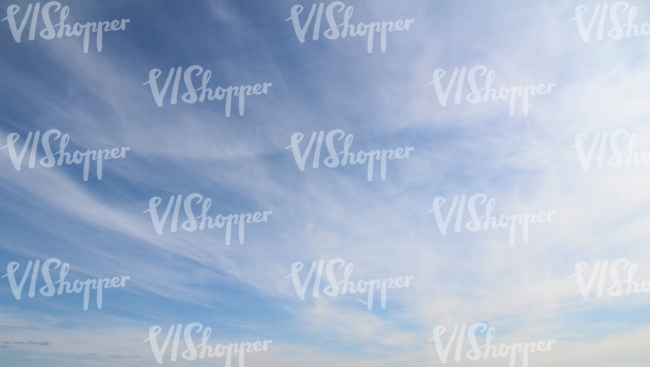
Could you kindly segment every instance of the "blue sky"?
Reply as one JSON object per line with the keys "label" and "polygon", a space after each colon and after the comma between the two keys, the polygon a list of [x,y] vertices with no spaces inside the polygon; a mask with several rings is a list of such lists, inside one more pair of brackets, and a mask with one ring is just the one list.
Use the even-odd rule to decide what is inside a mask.
{"label": "blue sky", "polygon": [[[293,1],[110,1],[98,2],[69,1],[68,23],[130,18],[125,30],[104,33],[102,52],[97,52],[92,35],[88,54],[83,52],[83,37],[27,40],[31,19],[26,24],[21,43],[14,42],[7,20],[0,22],[0,146],[5,146],[9,134],[18,132],[20,149],[28,132],[58,130],[71,136],[67,151],[130,146],[125,158],[105,161],[101,181],[92,165],[86,182],[81,165],[27,168],[29,149],[19,172],[13,167],[7,148],[0,150],[0,274],[11,261],[20,263],[20,277],[28,261],[56,258],[70,265],[70,280],[130,275],[126,288],[106,289],[101,311],[92,300],[85,312],[81,294],[27,297],[28,281],[20,301],[13,297],[7,277],[0,279],[0,364],[8,366],[157,365],[147,339],[150,326],[161,325],[163,337],[171,324],[199,322],[212,328],[211,344],[273,339],[268,351],[246,355],[248,366],[409,366],[440,365],[433,343],[427,343],[434,327],[483,322],[496,328],[496,344],[556,339],[552,352],[531,354],[533,366],[646,366],[649,359],[649,294],[583,299],[572,275],[576,263],[601,261],[625,258],[638,264],[637,281],[650,278],[648,165],[582,169],[574,146],[576,133],[588,133],[587,149],[597,132],[624,129],[639,136],[635,152],[650,150],[648,37],[594,40],[584,43],[573,19],[577,5],[587,5],[589,18],[598,1],[464,2],[426,1],[345,1],[354,8],[353,24],[414,18],[408,31],[388,32],[386,52],[381,52],[377,38],[372,53],[366,52],[367,37],[324,39],[325,15],[319,40],[297,41],[290,18],[292,5],[303,4],[302,23],[314,3]],[[415,276],[411,287],[389,290],[386,309],[365,307],[366,294],[325,297],[299,299],[289,276],[292,262],[303,262],[302,280],[312,262],[337,258],[355,264],[351,280]],[[230,246],[225,245],[223,228],[195,231],[157,234],[147,211],[151,197],[161,197],[160,216],[171,196],[194,193],[213,200],[209,215],[273,211],[267,222],[247,225],[244,244],[239,244],[235,227]],[[445,197],[444,215],[455,196],[480,193],[496,200],[494,216],[557,211],[550,223],[531,225],[528,243],[523,243],[519,226],[514,246],[508,244],[508,229],[453,232],[455,217],[446,236],[441,234],[431,210],[434,197]],[[234,100],[230,117],[224,117],[224,101],[181,103],[182,79],[178,104],[157,106],[147,83],[150,70],[160,68],[159,88],[170,69],[196,65],[213,72],[208,87],[272,83],[267,94],[248,96],[242,117]],[[415,147],[408,159],[388,160],[386,180],[381,180],[377,161],[373,181],[366,180],[366,165],[324,167],[325,147],[318,170],[311,168],[313,152],[300,172],[289,147],[293,133],[304,133],[303,151],[312,133],[336,129],[354,135],[352,151]],[[520,99],[511,118],[508,101],[453,104],[456,88],[452,89],[447,107],[441,107],[431,80],[435,69],[445,69],[444,88],[454,69],[479,65],[496,72],[495,88],[556,83],[551,94],[531,96],[528,116],[523,116]],[[636,25],[650,22],[650,2],[637,1]],[[199,366],[224,360],[168,361],[169,350],[164,363]],[[29,2],[1,1],[2,18],[11,4],[20,5],[19,22]],[[506,358],[479,361],[482,366],[504,366]],[[448,365],[469,365],[466,359]]]}

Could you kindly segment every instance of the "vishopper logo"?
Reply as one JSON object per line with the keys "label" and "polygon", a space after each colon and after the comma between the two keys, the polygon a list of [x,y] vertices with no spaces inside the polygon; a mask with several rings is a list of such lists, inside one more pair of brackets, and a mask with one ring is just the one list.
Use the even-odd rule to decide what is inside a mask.
{"label": "vishopper logo", "polygon": [[[72,154],[64,151],[70,139],[68,134],[61,135],[61,131],[52,129],[45,132],[40,140],[40,131],[36,131],[34,135],[29,131],[25,142],[20,150],[18,155],[15,143],[20,139],[19,133],[10,133],[7,137],[7,145],[1,148],[3,149],[8,148],[10,158],[16,170],[20,171],[25,154],[31,142],[31,149],[28,167],[34,168],[38,149],[39,141],[42,145],[45,156],[38,161],[42,166],[48,168],[54,167],[55,165],[60,166],[64,163],[67,165],[84,163],[83,177],[84,181],[88,181],[90,162],[91,159],[96,161],[96,169],[98,181],[102,179],[103,161],[111,159],[125,158],[126,152],[131,149],[127,147],[108,149],[88,150],[85,152],[76,151]],[[52,153],[50,138],[54,135],[53,141],[60,138],[59,151]],[[58,160],[53,156],[58,154]]]}
{"label": "vishopper logo", "polygon": [[[380,161],[381,180],[385,180],[387,168],[387,160],[409,158],[410,151],[414,151],[413,147],[398,148],[394,149],[372,150],[366,153],[362,149],[356,154],[349,152],[353,141],[353,134],[345,134],[344,130],[336,129],[329,132],[325,139],[325,143],[329,156],[323,160],[323,164],[330,168],[335,168],[341,166],[360,164],[367,164],[367,180],[372,182],[375,160]],[[314,143],[316,139],[317,133],[313,132],[310,140],[303,154],[300,150],[299,144],[305,136],[301,133],[294,133],[291,138],[291,144],[284,149],[291,148],[297,165],[301,171],[305,171],[305,164]],[[319,168],[321,154],[323,145],[324,131],[319,131],[315,149],[312,167],[315,169]],[[339,141],[345,137],[343,150],[337,153],[334,140],[337,135]]]}
{"label": "vishopper logo", "polygon": [[[609,276],[613,284],[607,289],[607,293],[613,297],[619,297],[623,295],[646,293],[650,293],[650,282],[646,278],[640,283],[633,280],[639,266],[635,263],[631,263],[626,259],[620,258],[609,264],[607,260],[602,262],[597,261],[586,283],[584,274],[590,266],[585,262],[580,262],[575,265],[575,274],[571,276],[576,278],[577,285],[584,299],[588,300],[595,281],[597,277],[599,282],[597,287],[596,296],[599,298],[603,297],[606,278]],[[625,281],[621,281],[619,271],[627,269],[627,277]],[[600,277],[598,274],[600,269]]]}
{"label": "vishopper logo", "polygon": [[[230,343],[225,346],[219,343],[213,347],[208,345],[208,340],[213,330],[209,327],[203,328],[202,323],[194,322],[185,326],[183,334],[185,343],[187,348],[181,355],[183,359],[190,361],[200,359],[226,356],[225,367],[231,367],[232,359],[233,354],[238,355],[239,367],[245,367],[245,353],[267,351],[268,345],[272,343],[272,340],[249,342],[236,344]],[[170,361],[174,362],[177,360],[178,350],[182,328],[182,324],[178,324],[177,326],[171,325],[162,347],[159,346],[157,338],[162,329],[160,326],[152,326],[149,331],[149,337],[142,342],[149,341],[155,358],[159,364],[163,364],[164,355],[173,334],[174,339],[170,357]],[[196,328],[195,334],[203,330],[201,344],[195,346],[192,335],[194,328]],[[200,347],[200,352],[196,350]]]}
{"label": "vishopper logo", "polygon": [[[609,138],[609,150],[607,146],[608,140],[608,132],[596,132],[595,136],[586,154],[583,144],[588,140],[588,134],[584,133],[578,133],[575,138],[575,144],[570,149],[575,148],[581,165],[584,170],[588,172],[593,156],[598,146],[598,156],[596,162],[596,168],[600,169],[603,167],[606,151],[611,151],[611,157],[606,161],[611,167],[618,168],[625,166],[644,164],[645,165],[650,163],[650,152],[646,151],[641,152],[640,154],[634,151],[638,138],[637,134],[631,134],[626,130],[620,129],[613,132]],[[623,141],[627,139],[627,149],[623,152],[619,147],[619,140]]]}
{"label": "vishopper logo", "polygon": [[[45,285],[38,290],[44,297],[51,297],[55,294],[62,295],[65,289],[66,294],[84,292],[83,309],[87,311],[89,301],[90,289],[96,289],[96,300],[98,309],[102,309],[103,299],[103,289],[125,287],[127,281],[131,276],[125,276],[109,278],[88,279],[82,282],[77,279],[72,283],[65,280],[70,268],[70,264],[66,263],[61,266],[61,261],[55,258],[52,258],[45,261],[42,266],[41,271]],[[7,267],[7,274],[0,278],[7,277],[14,296],[17,300],[21,299],[22,290],[28,277],[33,264],[33,269],[28,296],[34,298],[38,277],[40,264],[40,260],[36,260],[35,263],[29,261],[25,270],[19,284],[16,280],[16,272],[20,266],[18,262],[10,262]],[[61,268],[58,281],[53,282],[50,273],[50,267],[54,264],[54,269]],[[58,291],[53,284],[59,284]]]}
{"label": "vishopper logo", "polygon": [[[510,100],[510,107],[509,111],[510,117],[514,117],[517,98],[521,96],[523,115],[527,117],[529,106],[529,97],[537,95],[551,94],[552,88],[557,84],[549,83],[536,85],[520,86],[514,86],[510,88],[500,87],[498,91],[491,86],[496,77],[496,71],[492,70],[488,71],[487,67],[480,65],[472,67],[467,73],[466,67],[462,67],[459,75],[459,69],[455,68],[446,88],[443,91],[442,79],[446,74],[445,69],[436,69],[433,73],[433,80],[426,85],[433,84],[439,101],[442,107],[446,107],[448,99],[454,84],[457,80],[454,102],[457,105],[461,103],[466,73],[469,86],[471,92],[465,95],[465,100],[470,103],[475,104],[482,102],[505,100]],[[483,88],[479,88],[477,81],[477,72],[480,77],[485,76],[485,83]],[[485,91],[482,96],[481,91]]]}
{"label": "vishopper logo", "polygon": [[[459,329],[459,325],[455,325],[445,348],[441,338],[447,329],[443,326],[436,326],[433,330],[433,338],[427,341],[429,342],[434,341],[439,360],[446,365],[449,352],[456,338],[457,344],[454,359],[457,362],[461,361],[464,339],[466,330],[471,350],[465,353],[465,357],[472,361],[477,361],[483,359],[502,357],[510,357],[510,367],[515,367],[518,353],[522,354],[522,367],[528,367],[529,357],[529,353],[538,352],[551,351],[552,345],[557,342],[553,340],[525,343],[502,344],[498,347],[491,344],[497,330],[493,327],[488,328],[486,323],[478,322],[471,325],[468,329],[465,323]],[[477,343],[476,332],[480,328],[479,333],[483,333],[487,331],[485,338],[485,343],[481,346]],[[484,348],[483,352],[480,348]]]}
{"label": "vishopper logo", "polygon": [[[56,37],[61,38],[65,32],[66,37],[77,36],[84,35],[83,44],[84,53],[88,52],[90,40],[90,32],[96,33],[96,44],[98,52],[102,52],[103,42],[103,32],[125,30],[126,26],[130,19],[125,19],[109,21],[89,22],[85,24],[76,23],[72,26],[64,23],[70,11],[69,5],[62,8],[60,3],[56,1],[50,1],[45,4],[42,9],[41,16],[45,27],[39,33],[40,37],[46,40],[52,40]],[[39,17],[40,3],[36,3],[35,7],[29,4],[18,27],[15,17],[21,9],[18,5],[10,5],[7,9],[7,17],[1,20],[7,20],[12,34],[17,43],[21,43],[22,35],[30,15],[32,15],[28,39],[34,41]],[[57,13],[60,9],[59,23],[53,25],[51,19],[52,13]],[[55,27],[59,27],[58,32],[56,31]]]}
{"label": "vishopper logo", "polygon": [[[173,106],[177,103],[181,76],[182,74],[186,91],[181,97],[181,100],[188,104],[193,104],[198,101],[203,103],[206,99],[209,101],[217,100],[222,101],[225,97],[225,116],[230,117],[231,108],[233,96],[238,97],[238,104],[240,117],[244,115],[246,96],[267,94],[268,88],[272,86],[272,83],[267,83],[251,85],[231,86],[227,88],[217,87],[213,90],[207,87],[211,77],[211,70],[204,70],[200,65],[193,65],[186,69],[183,74],[181,66],[176,69],[171,68],[169,73],[161,90],[159,89],[157,80],[163,72],[159,69],[152,69],[149,73],[149,80],[142,85],[149,84],[155,101],[158,106],[162,108],[164,99],[173,77],[175,76],[170,98],[170,102]],[[192,79],[192,75],[195,71],[197,77],[203,74],[200,88],[195,88]],[[200,96],[196,92],[201,91]]]}
{"label": "vishopper logo", "polygon": [[[301,300],[305,300],[305,293],[315,271],[316,272],[312,295],[314,298],[319,297],[322,277],[324,268],[329,285],[323,289],[323,293],[328,296],[333,297],[340,295],[353,294],[357,293],[362,294],[367,292],[367,302],[360,301],[367,305],[367,310],[372,310],[374,299],[374,290],[380,290],[381,304],[382,309],[386,308],[387,289],[409,287],[410,281],[414,279],[414,276],[399,277],[395,278],[372,279],[368,281],[360,280],[356,283],[349,281],[351,275],[354,267],[352,263],[346,264],[343,259],[337,258],[329,261],[325,267],[324,260],[314,261],[303,283],[300,282],[299,272],[303,269],[304,264],[300,262],[294,262],[291,267],[291,273],[284,278],[291,277],[298,296]],[[339,270],[345,266],[342,280],[338,283],[334,273],[336,264]],[[340,288],[339,284],[344,284]]]}
{"label": "vishopper logo", "polygon": [[[433,208],[426,213],[433,212],[439,229],[443,235],[447,235],[447,229],[453,214],[458,206],[454,230],[457,233],[461,231],[465,205],[466,201],[468,210],[471,220],[465,224],[465,228],[473,232],[484,230],[510,227],[510,234],[509,241],[510,245],[514,245],[517,223],[522,226],[523,240],[524,244],[528,243],[529,224],[542,223],[551,222],[551,218],[555,211],[551,211],[535,213],[515,214],[510,216],[502,215],[498,218],[490,216],[496,204],[496,199],[492,198],[488,200],[486,194],[478,193],[473,195],[467,200],[466,195],[461,195],[459,204],[459,197],[455,196],[447,215],[443,218],[442,208],[446,201],[445,197],[436,197],[433,201]],[[477,210],[477,200],[480,205],[486,203],[485,211],[485,215],[479,217]],[[486,219],[482,224],[481,219]]]}
{"label": "vishopper logo", "polygon": [[[608,3],[600,4],[596,5],[590,18],[587,17],[588,24],[583,17],[587,12],[589,8],[585,5],[578,5],[575,9],[575,17],[570,19],[570,21],[575,21],[580,35],[585,44],[589,42],[592,32],[594,26],[600,12],[600,19],[597,27],[596,40],[601,41],[603,38],[605,24],[609,15],[610,22],[613,27],[607,32],[607,36],[614,40],[618,40],[624,37],[629,38],[633,35],[636,37],[642,36],[646,37],[650,35],[650,24],[644,22],[641,26],[633,23],[638,11],[636,6],[630,7],[629,3],[622,1],[618,1],[613,4],[609,10],[608,15]],[[619,13],[624,13],[627,12],[627,22],[622,25],[619,17]]]}
{"label": "vishopper logo", "polygon": [[[386,52],[387,32],[409,30],[410,23],[414,23],[413,19],[398,20],[396,21],[372,22],[368,25],[361,22],[356,27],[350,22],[354,9],[352,6],[346,6],[342,1],[336,1],[329,4],[325,11],[325,17],[328,24],[329,28],[322,33],[324,37],[331,40],[335,40],[339,38],[362,36],[367,36],[367,52],[372,53],[374,42],[375,33],[380,33],[380,43],[382,52]],[[301,5],[294,5],[291,9],[291,17],[286,19],[285,22],[291,20],[297,37],[301,43],[305,43],[305,36],[312,21],[314,14],[316,13],[316,18],[314,22],[313,34],[312,39],[315,41],[319,39],[320,32],[324,7],[324,3],[320,3],[316,12],[317,5],[313,4],[305,22],[301,26],[299,16],[305,8]],[[341,24],[337,24],[336,15],[335,11],[339,13],[345,10]],[[342,27],[341,31],[338,27]]]}
{"label": "vishopper logo", "polygon": [[[174,210],[170,226],[170,232],[175,233],[178,228],[178,222],[181,204],[182,203],[187,220],[181,224],[181,228],[186,231],[193,232],[198,229],[200,230],[225,227],[225,244],[230,246],[231,234],[233,224],[238,225],[239,243],[243,245],[245,234],[245,224],[267,222],[268,216],[272,214],[272,211],[255,212],[255,213],[230,214],[227,216],[217,215],[214,219],[206,214],[211,206],[211,198],[205,198],[199,193],[194,193],[187,196],[183,202],[182,195],[178,195],[177,197],[171,196],[166,208],[161,219],[158,213],[157,208],[163,200],[159,197],[152,197],[149,202],[149,208],[142,213],[149,212],[155,229],[158,234],[162,236],[164,226],[170,213],[171,209],[175,202]],[[203,202],[201,211],[201,215],[195,217],[192,206],[194,199],[197,205]],[[200,218],[200,223],[196,221]]]}

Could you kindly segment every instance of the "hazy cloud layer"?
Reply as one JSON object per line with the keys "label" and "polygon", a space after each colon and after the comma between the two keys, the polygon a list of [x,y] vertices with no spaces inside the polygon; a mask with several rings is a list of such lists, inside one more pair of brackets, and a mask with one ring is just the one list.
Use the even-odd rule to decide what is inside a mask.
{"label": "hazy cloud layer", "polygon": [[[93,160],[85,182],[83,164],[42,167],[43,146],[34,152],[34,168],[30,168],[31,148],[26,148],[20,172],[14,168],[8,147],[0,150],[0,257],[3,276],[10,262],[19,262],[16,278],[20,283],[28,262],[56,258],[70,266],[66,281],[130,276],[125,287],[104,289],[101,310],[92,289],[88,310],[83,310],[84,294],[41,295],[44,282],[40,274],[33,297],[28,296],[31,278],[27,276],[20,301],[14,297],[7,277],[0,279],[0,364],[27,366],[115,365],[158,365],[147,340],[151,326],[161,326],[160,346],[171,325],[199,323],[212,329],[209,345],[274,340],[266,352],[246,354],[248,366],[419,366],[439,363],[432,335],[434,326],[446,326],[445,345],[454,326],[482,322],[496,329],[493,345],[555,340],[552,351],[531,354],[531,366],[643,366],[649,358],[648,293],[609,296],[610,278],[604,281],[604,297],[596,297],[597,279],[588,300],[583,299],[574,275],[576,263],[587,262],[587,280],[598,261],[626,259],[639,265],[634,280],[650,279],[648,164],[612,166],[610,144],[595,144],[595,135],[623,130],[638,137],[634,152],[650,150],[648,36],[610,39],[611,20],[604,18],[604,39],[597,41],[599,17],[586,44],[574,19],[577,5],[585,4],[587,23],[598,2],[562,1],[501,2],[345,1],[354,8],[351,24],[414,19],[407,30],[387,33],[385,53],[377,32],[372,53],[367,52],[367,36],[326,39],[326,15],[315,42],[311,24],[301,44],[290,19],[292,5],[303,4],[302,23],[314,4],[306,2],[224,1],[144,1],[70,2],[69,23],[129,18],[124,31],[105,32],[100,53],[92,33],[88,53],[83,53],[83,37],[40,38],[43,21],[39,18],[34,41],[27,40],[32,22],[27,20],[20,44],[15,42],[7,20],[0,22],[0,146],[6,146],[10,134],[19,133],[18,155],[29,132],[56,130],[69,135],[68,152],[129,147],[124,158],[104,160],[101,181]],[[292,263],[302,261],[301,282],[314,261],[334,259],[354,264],[351,281],[413,276],[410,287],[388,289],[385,309],[381,308],[379,290],[369,311],[367,294],[328,296],[322,290],[329,284],[324,273],[319,297],[312,296],[313,279],[300,301],[290,276]],[[229,118],[225,116],[225,100],[185,103],[182,77],[176,105],[170,102],[173,77],[162,107],[157,105],[148,82],[151,69],[161,69],[157,87],[162,88],[170,69],[195,65],[211,71],[210,88],[273,83],[266,94],[246,96],[244,117],[234,96]],[[353,135],[352,152],[414,147],[408,158],[387,160],[384,180],[377,160],[372,181],[367,181],[367,164],[327,167],[323,160],[330,156],[323,142],[318,168],[313,168],[315,144],[301,172],[290,147],[293,133],[305,135],[299,147],[303,154],[312,135],[337,129]],[[224,228],[184,231],[186,218],[181,204],[177,231],[171,232],[173,206],[160,236],[147,211],[151,197],[162,198],[156,212],[161,218],[171,196],[194,194],[211,199],[210,216],[272,211],[267,222],[246,224],[242,245],[238,225],[233,225],[229,246]],[[433,209],[434,198],[445,197],[441,215],[447,216],[455,196],[481,194],[495,202],[492,217],[555,211],[550,222],[529,225],[527,244],[519,224],[510,243],[510,228],[470,231],[467,202],[456,232],[458,209],[450,214],[447,234],[441,234]],[[509,99],[472,104],[464,97],[472,91],[466,73],[463,93],[452,83],[446,107],[442,107],[432,78],[436,69],[445,69],[441,88],[446,89],[455,69],[485,66],[486,75],[476,74],[481,89],[489,71],[494,71],[493,89],[555,83],[550,94],[530,96],[527,115],[519,96],[511,118]],[[585,133],[584,152],[595,146],[588,170],[583,169],[575,144],[577,134]],[[650,21],[650,4],[638,1],[635,25]],[[12,3],[21,6],[16,19],[20,24],[28,2],[0,1],[2,18]],[[223,364],[210,358],[190,362],[178,357],[177,365]],[[489,358],[480,365],[503,366],[507,358]],[[627,150],[630,137],[617,140],[622,152]],[[478,201],[478,216],[484,216],[486,204]],[[51,268],[52,280],[58,280],[61,268]],[[344,139],[335,141],[337,153],[343,149]],[[618,17],[625,23],[628,14],[621,9]],[[178,355],[186,349],[182,334]]]}

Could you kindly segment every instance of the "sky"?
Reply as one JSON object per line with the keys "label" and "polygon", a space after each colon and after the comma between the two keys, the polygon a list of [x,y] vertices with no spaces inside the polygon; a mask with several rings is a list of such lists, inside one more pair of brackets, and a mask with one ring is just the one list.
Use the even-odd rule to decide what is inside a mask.
{"label": "sky", "polygon": [[[482,323],[495,329],[494,345],[554,340],[551,351],[530,353],[529,366],[650,366],[650,293],[611,296],[612,273],[626,281],[629,268],[637,263],[636,282],[650,279],[650,193],[647,188],[650,161],[617,166],[614,145],[623,153],[635,138],[634,153],[650,151],[649,37],[641,33],[650,20],[650,1],[610,2],[604,18],[598,1],[347,1],[333,7],[336,25],[343,23],[346,9],[353,8],[348,24],[410,20],[408,29],[385,33],[385,52],[378,30],[369,53],[368,36],[328,38],[327,1],[318,23],[318,3],[299,1],[60,1],[61,9],[49,2],[52,25],[58,23],[63,7],[70,9],[65,24],[128,19],[123,30],[104,31],[100,53],[95,32],[90,32],[86,53],[83,35],[48,39],[42,13],[35,19],[34,40],[29,37],[33,17],[25,18],[19,44],[15,38],[30,1],[0,2],[0,18],[16,14],[0,23],[0,260],[0,277],[19,265],[13,276],[19,284],[30,261],[54,259],[69,264],[68,281],[128,276],[125,286],[105,289],[99,310],[93,288],[85,311],[83,292],[46,297],[38,291],[46,284],[39,270],[33,298],[28,295],[33,276],[27,276],[18,300],[7,275],[0,279],[0,366],[157,366],[149,329],[160,326],[157,345],[162,346],[171,325],[198,323],[211,328],[210,345],[272,340],[266,351],[232,355],[232,366],[443,366],[433,338],[434,327],[445,326],[442,342],[446,347],[455,325]],[[371,311],[367,293],[326,296],[328,266],[338,283],[345,277],[342,262],[353,265],[350,281],[412,277],[408,287],[387,289],[384,309],[377,289]],[[66,153],[118,148],[112,158],[103,161],[100,180],[97,160],[90,160],[85,181],[84,163],[47,167],[42,135],[53,129],[49,141],[54,153],[67,133]],[[492,74],[494,90],[553,84],[549,92],[529,96],[526,115],[522,96],[516,96],[513,114],[509,98],[471,103],[470,69],[480,90]],[[525,240],[523,223],[505,227],[471,231],[471,196],[480,218],[492,201],[494,217],[554,212],[549,222],[531,223]],[[190,102],[186,78],[198,89],[210,69],[207,88],[266,85],[266,93],[246,95],[243,109],[238,96],[232,95],[230,114],[226,117],[226,99]],[[368,162],[333,166],[327,138],[332,131],[330,142],[339,159],[349,136],[351,153],[378,151],[370,181]],[[470,361],[464,354],[472,349],[466,336],[457,361],[453,342],[446,366],[511,366],[509,356]],[[181,333],[177,361],[171,361],[173,336],[162,363],[183,366],[228,365],[224,357],[184,360],[186,344]],[[291,276],[293,263],[305,264],[297,278],[304,283],[313,262],[323,263],[319,297],[313,295],[318,269],[301,299]],[[186,206],[198,217],[207,198],[212,202],[207,214],[224,226],[191,231]],[[232,224],[229,242],[224,216],[270,212],[260,223]],[[617,38],[614,18],[624,25],[632,15],[641,35]],[[386,159],[384,180],[380,151],[410,148],[408,158]],[[317,7],[301,43],[292,20],[292,8],[303,28],[314,3]],[[630,266],[596,274],[595,265],[626,258]],[[28,135],[39,131],[39,146],[26,148],[22,161],[17,162]],[[578,281],[594,275],[588,299],[583,296]],[[159,235],[150,205],[159,221],[170,210]],[[50,266],[51,278],[58,281],[62,267]],[[449,83],[456,68],[463,87]],[[589,266],[580,278],[575,275],[580,262]],[[160,107],[156,97],[170,79]],[[172,223],[179,194],[177,231]],[[307,156],[302,171],[295,154]],[[201,343],[201,334],[193,330],[194,345]],[[439,99],[449,86],[446,107]],[[606,144],[593,143],[607,131]],[[150,76],[160,71],[153,91]],[[476,333],[480,345],[487,333]],[[456,196],[459,207],[449,212]],[[591,150],[591,161],[580,163]],[[525,365],[519,353],[515,365]]]}

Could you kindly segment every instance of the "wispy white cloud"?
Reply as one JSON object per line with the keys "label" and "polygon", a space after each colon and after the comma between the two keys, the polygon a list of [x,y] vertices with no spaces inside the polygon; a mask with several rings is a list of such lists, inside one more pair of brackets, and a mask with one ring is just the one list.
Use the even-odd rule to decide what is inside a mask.
{"label": "wispy white cloud", "polygon": [[[124,365],[154,363],[143,336],[152,324],[217,320],[232,327],[228,334],[281,330],[291,342],[274,341],[273,352],[250,356],[249,365],[296,365],[403,366],[437,362],[433,345],[426,344],[432,327],[484,321],[497,328],[499,343],[558,338],[555,352],[534,355],[536,365],[642,365],[646,326],[636,317],[649,303],[644,295],[583,301],[571,276],[576,262],[626,258],[640,264],[639,280],[650,273],[647,257],[647,165],[583,171],[573,146],[576,133],[623,129],[639,135],[638,150],[649,149],[647,47],[642,38],[584,45],[571,19],[576,4],[564,3],[452,5],[412,1],[404,3],[353,4],[356,22],[416,18],[411,31],[390,35],[387,52],[366,53],[364,39],[298,41],[287,19],[292,2],[264,5],[258,10],[230,2],[194,5],[207,13],[198,18],[216,35],[195,40],[177,24],[168,24],[169,56],[153,58],[136,37],[149,37],[145,26],[160,27],[155,20],[132,20],[134,37],[114,44],[121,52],[81,53],[75,38],[28,45],[38,47],[54,77],[38,78],[27,68],[0,76],[5,94],[16,94],[38,107],[25,122],[26,107],[9,106],[0,135],[55,128],[71,135],[71,144],[84,149],[130,146],[126,159],[106,162],[103,180],[83,182],[78,166],[14,170],[6,150],[0,151],[1,189],[13,197],[2,204],[3,213],[48,239],[0,244],[2,259],[57,257],[88,277],[132,276],[116,311],[102,310],[109,318],[99,321],[96,313],[79,316],[89,326],[69,331],[59,318],[37,328],[25,315],[47,315],[14,308],[2,320],[6,340],[49,340],[56,359],[85,354],[83,363],[101,365],[115,363],[113,356],[143,356],[118,359]],[[222,103],[156,106],[146,82],[149,70],[194,65],[213,70],[216,85],[273,82],[269,94],[247,102],[245,117],[224,117]],[[220,230],[156,234],[146,209],[150,198],[197,193],[213,199],[213,215],[268,210],[274,213],[263,227],[247,227],[245,244],[224,245]],[[292,263],[335,258],[355,263],[354,280],[414,275],[413,287],[390,293],[387,310],[366,310],[364,295],[298,299],[288,274]],[[410,159],[389,161],[387,180],[366,181],[365,167],[354,166],[298,170],[288,147],[291,134],[338,129],[354,134],[354,151],[415,146]],[[441,234],[430,211],[433,198],[480,193],[496,199],[496,215],[556,210],[553,222],[531,226],[529,242],[509,245],[507,229]],[[533,97],[526,118],[518,100],[515,117],[508,117],[508,101],[440,106],[430,81],[433,70],[468,67],[483,65],[496,71],[495,87],[556,82],[553,94]],[[595,324],[606,307],[612,316]],[[247,313],[264,313],[266,324]],[[28,353],[38,345],[15,345]],[[11,308],[26,305],[9,297]],[[2,227],[15,239],[19,230]],[[499,359],[486,361],[486,366],[504,363]],[[188,314],[207,318],[195,321]]]}

